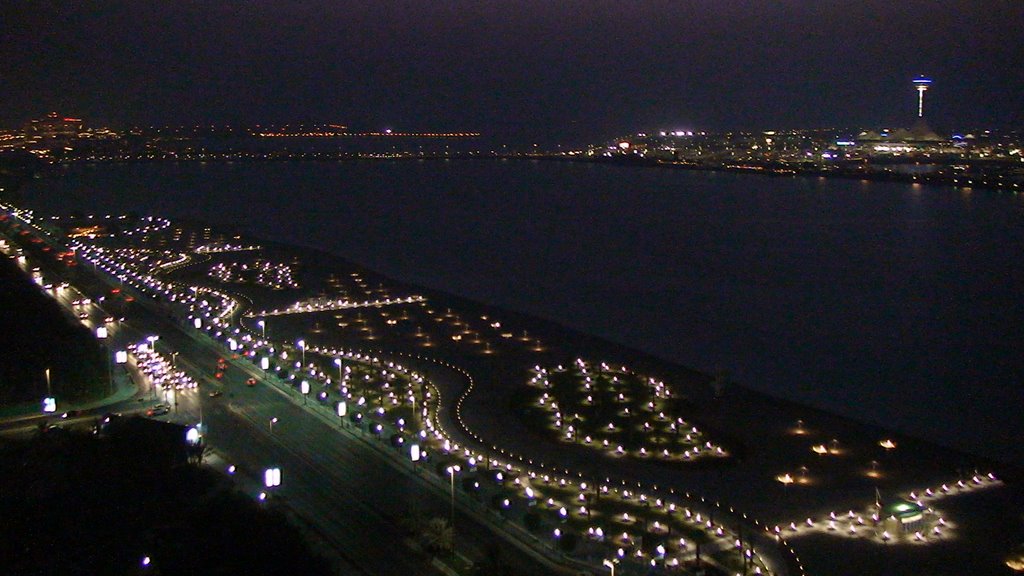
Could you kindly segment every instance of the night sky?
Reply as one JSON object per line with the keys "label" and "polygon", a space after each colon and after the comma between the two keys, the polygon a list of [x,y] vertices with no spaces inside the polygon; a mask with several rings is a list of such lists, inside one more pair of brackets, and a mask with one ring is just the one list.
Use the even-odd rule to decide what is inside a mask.
{"label": "night sky", "polygon": [[1024,1],[872,0],[841,2],[816,0],[594,1],[443,2],[291,1],[136,2],[4,2],[0,11],[0,124],[14,126],[52,110],[84,117],[92,125],[337,122],[359,129],[474,130],[490,134],[513,132],[577,139],[610,137],[623,132],[675,128],[705,130],[910,125],[915,109],[911,78],[923,72],[936,81],[926,103],[929,120],[939,131],[980,127],[1021,127],[1024,117]]}

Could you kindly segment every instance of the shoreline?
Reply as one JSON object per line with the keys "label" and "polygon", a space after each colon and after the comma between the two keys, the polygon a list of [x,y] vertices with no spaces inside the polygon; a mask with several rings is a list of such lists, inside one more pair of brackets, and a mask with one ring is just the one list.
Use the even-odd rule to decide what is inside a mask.
{"label": "shoreline", "polygon": [[[867,166],[885,166],[895,162],[853,163],[832,169],[796,166],[785,163],[762,161],[752,161],[745,163],[701,163],[683,160],[675,161],[629,157],[588,157],[563,153],[541,152],[503,153],[477,152],[422,153],[317,153],[313,152],[285,153],[212,153],[201,157],[175,156],[127,158],[59,160],[50,166],[111,165],[174,163],[335,162],[426,161],[509,160],[555,161],[641,168],[652,168],[754,175],[778,178],[794,178],[854,180],[865,182],[887,182],[932,187],[945,187],[968,191],[977,189],[1018,194],[1024,189],[1024,182],[983,180],[975,177],[927,173],[915,174],[857,169]],[[912,157],[895,164],[923,164]],[[977,161],[973,163],[1003,166],[1007,163]],[[950,165],[948,163],[924,162],[928,164]]]}
{"label": "shoreline", "polygon": [[[910,565],[951,566],[968,549],[984,554],[988,563],[1004,552],[996,538],[999,534],[1020,534],[1019,522],[1006,516],[1019,496],[1024,472],[1020,467],[908,435],[730,383],[723,398],[715,401],[708,375],[638,350],[539,317],[507,310],[444,292],[394,280],[331,252],[274,241],[262,243],[265,251],[301,252],[303,262],[314,261],[308,274],[357,271],[367,283],[424,296],[438,315],[448,308],[462,318],[500,319],[503,326],[524,328],[544,342],[546,350],[535,359],[540,367],[581,357],[591,362],[625,363],[636,374],[659,377],[688,399],[687,417],[728,448],[741,444],[734,457],[721,462],[665,463],[633,458],[620,462],[584,446],[559,442],[543,431],[528,430],[525,421],[510,409],[509,396],[525,386],[528,363],[522,355],[503,363],[504,348],[491,355],[462,351],[450,342],[426,350],[401,341],[398,335],[388,334],[370,344],[359,337],[347,337],[319,321],[337,318],[333,312],[276,317],[267,326],[281,342],[302,338],[314,346],[337,346],[394,359],[427,371],[441,390],[441,419],[454,441],[486,451],[491,443],[502,448],[501,454],[512,455],[555,473],[568,468],[596,481],[637,482],[665,493],[690,494],[741,512],[766,527],[808,517],[826,518],[829,510],[858,510],[874,499],[877,488],[887,502],[910,491],[993,471],[1003,482],[1002,487],[962,494],[935,504],[939,514],[953,518],[958,526],[956,538],[925,546],[901,545],[881,554],[876,544],[816,534],[785,539],[811,573],[846,573],[834,564],[842,557],[853,561],[853,550],[876,557],[861,574],[884,567],[876,562],[900,567],[895,573],[912,573]],[[774,478],[802,463],[811,468],[811,484],[788,489]],[[809,450],[811,442],[827,442],[832,438],[841,439],[841,456],[817,456]],[[878,446],[879,438],[893,438],[899,447],[892,455]],[[883,471],[880,476],[863,472],[873,458]],[[798,419],[807,427],[798,435],[792,431]],[[989,564],[979,574],[1000,574]],[[374,308],[366,308],[363,315],[373,316]],[[315,283],[307,283],[304,290],[316,289]]]}
{"label": "shoreline", "polygon": [[[424,295],[439,308],[469,308],[514,320],[516,324],[529,324],[531,333],[535,335],[542,331],[541,338],[550,341],[557,335],[569,336],[581,350],[590,347],[624,358],[632,358],[629,362],[631,368],[640,367],[637,371],[666,380],[686,380],[695,388],[705,387],[703,394],[688,399],[695,402],[708,403],[711,399],[710,382],[714,379],[713,375],[611,339],[605,336],[584,332],[549,318],[480,301],[464,296],[394,278],[341,255],[319,247],[262,238],[249,230],[235,230],[259,241],[265,248],[270,246],[287,251],[297,249],[313,254],[318,262],[339,262],[343,265],[360,270],[395,287],[407,289],[415,293]],[[854,426],[860,426],[930,445],[936,449],[990,464],[994,469],[1003,470],[1003,476],[1019,476],[1024,480],[1024,465],[999,459],[946,444],[933,439],[906,433],[899,430],[839,413],[794,399],[776,395],[749,387],[740,382],[728,381],[727,388],[736,392],[759,398],[770,403],[789,405],[792,409],[816,418],[838,419]],[[441,349],[433,349],[449,361],[455,361],[458,353],[448,353]],[[603,361],[608,359],[591,357],[591,361]],[[197,221],[192,222],[208,225],[213,224]],[[390,352],[381,348],[382,353]]]}
{"label": "shoreline", "polygon": [[[601,335],[588,333],[546,317],[519,310],[510,309],[464,296],[398,279],[377,271],[367,265],[353,261],[345,256],[318,247],[263,239],[249,231],[238,231],[258,239],[265,244],[272,244],[287,249],[301,248],[322,255],[324,260],[335,259],[399,286],[427,295],[431,301],[446,300],[452,302],[451,308],[469,306],[492,311],[507,317],[514,317],[517,321],[532,324],[545,331],[565,333],[608,350],[615,350],[621,355],[637,358],[631,364],[648,366],[651,372],[667,372],[661,377],[667,380],[670,374],[687,379],[698,378],[706,385],[714,379],[713,375]],[[773,394],[747,386],[741,382],[728,381],[728,387],[741,389],[748,394],[757,395],[776,402],[790,404],[796,409],[809,411],[821,416],[843,419],[855,424],[872,428],[931,444],[938,448],[971,457],[986,460],[1001,468],[1006,467],[1024,476],[1024,464],[1001,460],[979,453],[948,445],[936,440],[886,427],[877,423],[859,419],[795,399]],[[596,361],[602,359],[590,358]]]}
{"label": "shoreline", "polygon": [[[889,182],[934,187],[950,187],[965,190],[981,189],[1018,194],[1021,190],[1021,184],[1017,182],[997,182],[985,181],[981,182],[966,178],[951,178],[945,175],[925,174],[906,174],[894,172],[862,172],[854,170],[829,170],[818,168],[801,168],[779,163],[767,162],[750,162],[746,164],[702,164],[685,161],[669,161],[657,159],[611,158],[585,158],[563,155],[552,159],[575,162],[635,167],[656,168],[712,172],[747,174],[778,178],[789,177],[819,178],[849,180],[860,180],[866,182]],[[919,164],[908,157],[907,163]]]}
{"label": "shoreline", "polygon": [[[428,300],[394,307],[368,305],[344,313],[335,308],[283,316],[249,316],[244,325],[264,318],[270,339],[284,344],[302,339],[312,346],[357,350],[414,366],[429,363],[429,374],[440,392],[439,418],[452,439],[481,453],[501,447],[501,454],[557,474],[570,467],[588,481],[655,490],[654,494],[683,494],[740,515],[763,538],[762,529],[808,518],[827,519],[828,510],[863,510],[881,489],[887,502],[911,491],[970,478],[971,470],[985,475],[992,461],[909,437],[888,434],[882,429],[733,385],[717,400],[704,374],[560,324],[436,290],[397,281],[329,251],[261,239],[257,234],[233,237],[247,246],[259,240],[260,254],[224,252],[169,273],[169,279],[217,286],[251,302],[253,311],[268,310],[321,295],[356,300],[412,296],[426,296]],[[732,452],[734,457],[704,465],[676,460],[665,462],[632,454],[623,461],[599,449],[563,442],[530,427],[507,400],[524,387],[531,367],[573,363],[575,358],[627,365],[634,374],[660,377],[688,401],[678,413],[703,427],[711,440]],[[783,548],[789,547],[815,573],[849,573],[839,569],[859,564],[880,568],[879,561],[909,575],[911,564],[960,565],[967,548],[984,557],[986,566],[976,574],[997,574],[994,561],[1006,552],[996,537],[1000,533],[1019,535],[1020,527],[1007,501],[1020,495],[1019,472],[997,464],[995,472],[1006,480],[976,491],[969,485],[935,504],[936,513],[953,521],[953,535],[932,539],[928,546],[914,546],[904,534],[900,544],[869,560],[853,553],[860,548],[879,550],[880,539],[820,539],[824,532],[786,530]],[[301,288],[274,292],[248,283],[224,285],[208,276],[208,266],[219,261],[244,261],[254,257],[295,264]],[[448,340],[449,325],[464,326],[474,324],[484,344]],[[791,487],[776,480],[786,470],[796,473],[799,468],[809,468],[808,481]],[[810,443],[827,442],[841,438],[841,449],[827,456],[811,454]],[[207,219],[180,220],[156,238],[203,226]],[[543,345],[496,337],[504,331],[526,330]],[[409,336],[415,325],[425,326],[439,346]],[[892,454],[878,446],[880,433],[896,440],[899,448]],[[411,322],[390,323],[396,314],[411,315]],[[197,245],[191,241],[167,249],[194,250]],[[235,231],[217,226],[218,237]]]}
{"label": "shoreline", "polygon": [[[830,407],[820,404],[805,403],[801,398],[765,390],[740,381],[739,386],[745,389],[758,392],[781,401],[792,402],[804,406],[808,409],[818,410],[842,416],[866,425],[879,426],[885,424],[862,417],[848,416]],[[910,433],[909,435],[949,449],[989,459],[995,462],[1021,467],[1022,462],[999,458],[999,454],[991,452],[987,454],[966,448],[964,444],[955,444],[924,433]],[[334,255],[348,262],[355,263],[341,254],[330,252],[313,244],[294,243],[294,245],[309,250],[314,250]],[[251,226],[239,226],[232,229],[244,234],[259,237],[259,230]],[[563,329],[574,330],[571,326],[557,321],[543,314],[534,315]],[[619,340],[604,335],[606,341],[640,352],[644,351],[638,347],[631,347]],[[670,358],[646,352],[650,357],[670,365],[676,362]],[[894,429],[904,435],[908,426],[905,424]],[[387,278],[384,274],[379,273],[367,266],[361,266],[369,271],[373,271],[375,275]],[[526,316],[531,314],[520,312],[515,308],[507,308],[506,310],[515,311]],[[289,239],[285,238],[274,242],[286,243]],[[468,301],[474,301],[471,297],[461,296]],[[599,332],[593,334],[602,337]],[[414,285],[403,281],[403,284]],[[441,289],[434,292],[441,293]]]}

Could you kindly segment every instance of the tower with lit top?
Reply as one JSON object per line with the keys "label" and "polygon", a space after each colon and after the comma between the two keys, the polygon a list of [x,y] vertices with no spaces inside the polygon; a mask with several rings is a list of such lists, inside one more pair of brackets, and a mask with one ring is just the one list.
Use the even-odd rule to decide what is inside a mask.
{"label": "tower with lit top", "polygon": [[932,80],[924,76],[919,76],[912,81],[918,93],[918,117],[923,119],[923,108],[924,94],[929,88],[932,82]]}

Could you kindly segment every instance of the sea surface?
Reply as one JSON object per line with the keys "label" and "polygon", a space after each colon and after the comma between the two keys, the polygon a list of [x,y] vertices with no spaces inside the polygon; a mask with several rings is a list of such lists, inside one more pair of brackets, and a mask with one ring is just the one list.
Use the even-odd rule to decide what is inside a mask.
{"label": "sea surface", "polygon": [[1024,197],[1007,193],[801,177],[790,178],[530,160],[172,163],[78,166],[59,169],[27,186],[25,204],[52,212],[142,213],[223,222],[274,240],[326,249],[393,277],[551,319],[695,368],[723,372],[742,385],[1005,461],[1024,464]]}

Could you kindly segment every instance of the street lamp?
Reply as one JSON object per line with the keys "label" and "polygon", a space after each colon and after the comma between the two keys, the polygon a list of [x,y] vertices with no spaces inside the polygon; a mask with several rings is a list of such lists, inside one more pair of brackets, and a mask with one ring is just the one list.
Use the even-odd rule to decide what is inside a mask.
{"label": "street lamp", "polygon": [[266,338],[266,333],[265,329],[266,325],[264,320],[260,319],[262,320],[257,321],[257,325],[261,328],[261,332],[262,338],[264,341]]}
{"label": "street lamp", "polygon": [[299,339],[296,344],[300,348],[302,355],[301,354],[303,369],[305,369],[305,353],[306,345],[304,339]]}
{"label": "street lamp", "polygon": [[455,473],[460,471],[460,467],[458,465],[448,466],[447,468],[450,478],[451,499],[450,526],[452,533],[452,548],[454,554],[455,542],[455,535],[454,520],[455,516],[454,493],[454,479]]}
{"label": "street lamp", "polygon": [[619,560],[613,560],[603,559],[603,566],[610,568],[611,572],[611,576],[615,576],[615,567]]}
{"label": "street lamp", "polygon": [[343,378],[342,367],[343,367],[341,358],[334,358],[334,364],[338,367],[339,373],[338,386],[339,384],[339,393],[340,395]]}
{"label": "street lamp", "polygon": [[278,422],[278,417],[274,417],[269,420],[269,426],[270,432],[272,435],[273,431],[273,425]]}

